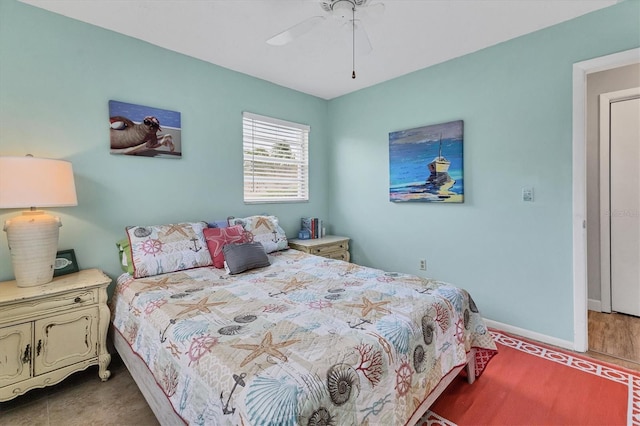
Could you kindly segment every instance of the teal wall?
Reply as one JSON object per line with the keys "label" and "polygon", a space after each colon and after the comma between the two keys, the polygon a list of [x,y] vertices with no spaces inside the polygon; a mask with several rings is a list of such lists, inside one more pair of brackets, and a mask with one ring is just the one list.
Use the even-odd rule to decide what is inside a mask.
{"label": "teal wall", "polygon": [[[289,237],[298,234],[300,216],[328,216],[327,148],[327,101],[319,99],[191,58],[127,37],[14,1],[1,0],[0,5],[0,155],[22,156],[28,153],[41,157],[66,159],[73,163],[79,206],[46,210],[62,217],[59,249],[74,248],[80,268],[99,267],[115,278],[120,273],[115,242],[124,235],[124,226],[138,224],[157,224],[181,221],[210,220],[267,212],[277,215]],[[242,137],[241,114],[243,110],[310,125],[310,202],[295,204],[244,205],[242,195]],[[112,99],[181,112],[183,155],[180,160],[114,156],[109,154],[108,101]],[[0,280],[13,279],[5,232],[0,232]],[[0,210],[0,223],[18,214],[20,210]]]}
{"label": "teal wall", "polygon": [[[81,267],[100,267],[113,277],[120,273],[114,244],[126,225],[223,218],[265,212],[278,215],[290,237],[297,232],[300,216],[318,215],[328,220],[331,232],[351,236],[353,260],[364,265],[436,277],[469,289],[487,318],[559,338],[573,340],[571,203],[572,63],[640,46],[640,1],[631,0],[582,17],[328,102],[10,0],[0,2],[0,155],[25,155],[66,159],[73,162],[79,201],[78,207],[49,209],[62,218],[60,248],[74,248]],[[395,204],[388,201],[388,132],[458,119],[465,121],[465,203],[461,205]],[[311,199],[309,203],[248,206],[242,202],[241,114],[244,110],[311,125],[310,148]],[[108,101],[112,99],[182,112],[183,158],[177,161],[108,155]],[[0,280],[13,277],[4,233],[0,238]],[[520,201],[522,186],[534,186],[535,203]],[[19,210],[0,211],[0,222],[18,214]],[[418,258],[427,258],[428,272],[418,272]]]}
{"label": "teal wall", "polygon": [[[474,297],[485,317],[511,325],[573,342],[572,227],[572,63],[640,46],[640,1],[629,0],[620,4],[346,96],[329,101],[329,113],[331,128],[330,166],[331,220],[337,233],[352,236],[352,257],[356,263],[392,270],[419,274],[418,259],[427,258],[428,271],[421,274],[452,282],[468,289]],[[465,204],[392,203],[388,201],[388,132],[460,119],[464,120],[464,164]],[[520,201],[523,186],[534,186],[535,201],[531,204]]]}

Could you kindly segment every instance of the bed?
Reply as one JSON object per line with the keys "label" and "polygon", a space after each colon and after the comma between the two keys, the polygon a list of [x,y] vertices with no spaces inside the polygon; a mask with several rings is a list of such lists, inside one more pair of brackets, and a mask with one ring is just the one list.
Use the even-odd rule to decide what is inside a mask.
{"label": "bed", "polygon": [[161,424],[270,425],[415,424],[459,371],[465,368],[470,382],[480,375],[497,349],[471,296],[464,290],[442,282],[405,274],[387,272],[346,262],[309,255],[292,249],[274,250],[267,255],[268,265],[232,275],[214,266],[203,266],[138,277],[129,272],[119,276],[111,303],[115,347]]}

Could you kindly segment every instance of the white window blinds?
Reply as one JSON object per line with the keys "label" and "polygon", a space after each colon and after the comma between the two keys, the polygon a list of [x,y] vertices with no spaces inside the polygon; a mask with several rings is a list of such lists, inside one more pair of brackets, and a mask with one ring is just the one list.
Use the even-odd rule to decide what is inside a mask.
{"label": "white window blinds", "polygon": [[308,135],[310,130],[309,126],[244,112],[243,117],[244,199],[246,203],[280,202],[295,201],[308,201]]}

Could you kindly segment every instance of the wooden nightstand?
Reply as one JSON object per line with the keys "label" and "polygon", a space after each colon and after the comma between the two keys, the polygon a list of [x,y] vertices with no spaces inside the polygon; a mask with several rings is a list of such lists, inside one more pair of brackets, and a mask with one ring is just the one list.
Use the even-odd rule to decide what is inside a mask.
{"label": "wooden nightstand", "polygon": [[74,372],[86,369],[90,365],[99,365],[99,377],[105,382],[112,374],[107,369],[112,356],[107,352],[106,339],[111,314],[107,305],[107,287],[112,280],[98,269],[90,269],[57,277],[49,284],[25,288],[18,288],[15,281],[0,282],[0,401],[7,401],[32,389],[56,384]]}
{"label": "wooden nightstand", "polygon": [[333,259],[343,260],[348,262],[350,261],[349,244],[350,239],[346,237],[328,235],[322,238],[301,240],[299,239],[293,239],[288,241],[289,247],[307,253]]}

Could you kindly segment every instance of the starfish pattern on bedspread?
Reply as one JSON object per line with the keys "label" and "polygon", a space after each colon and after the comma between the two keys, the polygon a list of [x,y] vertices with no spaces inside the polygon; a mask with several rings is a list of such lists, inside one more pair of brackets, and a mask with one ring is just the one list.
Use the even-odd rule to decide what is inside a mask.
{"label": "starfish pattern on bedspread", "polygon": [[235,344],[230,346],[237,349],[249,350],[253,351],[241,362],[240,367],[243,367],[256,358],[263,354],[267,354],[279,359],[284,362],[287,362],[287,357],[281,352],[278,349],[285,347],[300,341],[298,340],[290,340],[274,344],[272,338],[272,334],[269,330],[265,335],[260,344]]}
{"label": "starfish pattern on bedspread", "polygon": [[[284,250],[268,256],[271,264],[267,269],[229,276],[222,270],[208,267],[194,268],[137,280],[130,285],[120,278],[112,302],[112,323],[136,355],[143,359],[171,403],[170,411],[178,414],[188,424],[201,423],[234,426],[245,424],[291,425],[301,423],[404,425],[415,413],[416,409],[451,369],[464,363],[474,347],[478,376],[486,364],[478,360],[478,348],[488,351],[487,359],[496,352],[493,339],[470,297],[446,283],[393,272],[387,272],[311,255],[295,250]],[[392,285],[382,281],[381,277],[395,280]],[[235,225],[234,234],[240,233],[242,226]],[[448,323],[445,331],[437,326]],[[216,231],[209,234],[215,236],[224,232]],[[260,230],[272,238],[261,225]]]}
{"label": "starfish pattern on bedspread", "polygon": [[343,268],[341,273],[345,275],[354,273],[359,271],[362,268],[358,265],[353,263],[348,263],[345,265],[339,265]]}
{"label": "starfish pattern on bedspread", "polygon": [[189,304],[185,303],[177,303],[175,304],[186,308],[179,313],[175,316],[178,317],[190,312],[195,311],[202,313],[210,313],[209,307],[211,307],[225,304],[227,302],[214,302],[208,303],[208,295],[197,302]]}
{"label": "starfish pattern on bedspread", "polygon": [[312,281],[306,280],[308,281],[300,281],[295,277],[293,277],[285,286],[283,290],[282,291],[286,293],[287,292],[291,290],[295,290],[302,289],[306,288],[306,284],[308,284]]}
{"label": "starfish pattern on bedspread", "polygon": [[145,286],[138,290],[138,292],[143,292],[149,289],[167,289],[169,288],[168,283],[169,277],[165,277],[161,279],[156,281],[145,281],[147,280],[140,282]]}
{"label": "starfish pattern on bedspread", "polygon": [[392,313],[388,309],[381,307],[391,302],[389,301],[371,302],[367,297],[362,297],[363,303],[361,304],[348,304],[345,306],[360,308],[362,309],[362,317],[366,317],[371,311],[375,311],[383,313]]}

